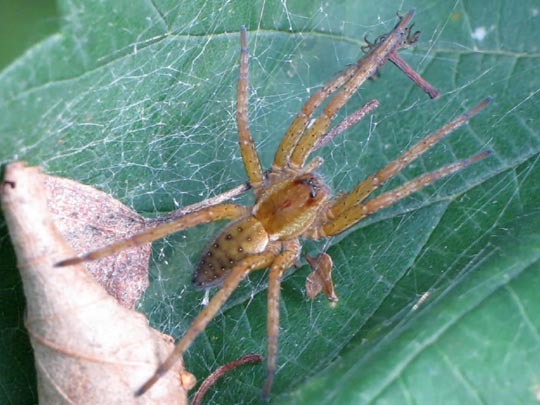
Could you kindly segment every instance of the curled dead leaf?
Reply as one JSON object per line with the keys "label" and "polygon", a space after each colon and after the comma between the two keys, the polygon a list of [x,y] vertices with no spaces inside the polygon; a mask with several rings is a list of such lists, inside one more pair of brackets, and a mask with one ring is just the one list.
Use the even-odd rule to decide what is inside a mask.
{"label": "curled dead leaf", "polygon": [[[47,197],[47,206],[54,222],[59,231],[78,254],[83,253],[125,238],[142,231],[146,225],[145,219],[110,195],[87,185],[82,184],[70,179],[47,175],[42,175]],[[97,262],[90,262],[86,263],[88,270],[105,290],[127,308],[134,308],[135,303],[148,286],[148,266],[151,249],[151,244],[142,245],[105,258]]]}
{"label": "curled dead leaf", "polygon": [[54,263],[75,253],[65,240],[48,211],[44,184],[58,181],[49,179],[36,168],[17,162],[7,166],[0,193],[3,210],[16,253],[27,303],[26,324],[34,351],[40,403],[84,403],[88,404],[119,403],[127,404],[164,403],[187,404],[186,392],[179,380],[187,380],[179,361],[172,372],[163,377],[155,387],[142,397],[136,398],[132,394],[153,373],[160,362],[173,348],[173,340],[150,328],[144,315],[123,307],[99,285],[83,265],[55,268]]}

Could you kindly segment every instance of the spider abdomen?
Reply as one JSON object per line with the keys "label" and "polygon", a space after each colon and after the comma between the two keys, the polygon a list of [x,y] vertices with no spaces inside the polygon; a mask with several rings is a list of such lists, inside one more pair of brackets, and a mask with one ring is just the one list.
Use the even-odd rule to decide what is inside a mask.
{"label": "spider abdomen", "polygon": [[194,273],[192,281],[195,287],[200,288],[209,288],[220,284],[238,262],[250,255],[263,252],[267,247],[269,240],[268,234],[259,220],[252,216],[231,222],[225,227],[209,245],[203,250],[199,264]]}

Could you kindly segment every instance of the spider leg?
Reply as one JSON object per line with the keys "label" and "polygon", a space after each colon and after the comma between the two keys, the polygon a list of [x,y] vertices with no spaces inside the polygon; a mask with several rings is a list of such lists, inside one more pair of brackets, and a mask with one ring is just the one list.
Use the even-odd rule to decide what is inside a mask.
{"label": "spider leg", "polygon": [[54,265],[58,267],[72,265],[87,261],[91,261],[106,257],[117,252],[133,247],[145,244],[181,230],[192,227],[199,224],[224,219],[235,219],[241,217],[249,212],[249,208],[235,204],[226,203],[209,207],[185,215],[171,222],[159,225],[144,231],[129,238],[108,245],[88,253],[63,260]]}
{"label": "spider leg", "polygon": [[[278,148],[271,168],[277,171],[286,166],[293,154],[291,166],[301,166],[316,142],[326,131],[334,115],[348,100],[361,84],[375,73],[386,61],[390,53],[403,45],[403,38],[406,37],[408,31],[406,27],[414,15],[414,9],[407,13],[381,43],[377,45],[355,63],[342,71],[333,79],[312,95],[304,105],[286,132]],[[343,88],[329,103],[310,128],[305,132],[315,110],[329,97],[343,86]]]}
{"label": "spider leg", "polygon": [[298,142],[291,156],[289,164],[292,167],[299,167],[303,165],[307,156],[311,153],[315,144],[327,131],[334,116],[366,80],[375,74],[386,61],[391,53],[395,51],[404,44],[404,39],[408,32],[407,26],[415,11],[411,11],[405,15],[391,32],[385,36],[383,40],[372,49],[361,59],[357,62],[358,68],[353,76],[333,98],[329,101],[320,114],[302,136]]}
{"label": "spider leg", "polygon": [[262,185],[263,181],[263,174],[260,162],[249,127],[248,106],[249,108],[248,97],[248,87],[249,55],[247,46],[246,29],[243,25],[240,32],[241,44],[240,63],[238,84],[237,91],[237,113],[236,118],[239,137],[239,141],[240,149],[245,168],[248,175],[250,184],[256,189]]}
{"label": "spider leg", "polygon": [[320,148],[349,128],[354,125],[375,109],[379,107],[379,101],[376,99],[372,99],[365,104],[360,108],[354,111],[348,115],[316,142],[313,148],[313,152],[314,151]]}
{"label": "spider leg", "polygon": [[287,130],[278,148],[271,168],[276,171],[286,166],[286,165],[293,150],[312,117],[313,113],[322,102],[347,82],[354,74],[358,68],[357,63],[347,67],[336,75],[337,76],[314,93],[305,103]]}
{"label": "spider leg", "polygon": [[268,293],[268,301],[267,308],[268,312],[267,323],[267,373],[262,393],[262,397],[266,400],[268,398],[273,383],[276,370],[276,363],[278,348],[279,322],[280,282],[282,274],[289,268],[293,266],[298,257],[301,247],[298,239],[294,239],[283,243],[283,251],[277,256],[272,265],[269,272]]}
{"label": "spider leg", "polygon": [[409,164],[446,136],[450,134],[483,109],[491,100],[490,96],[468,111],[460,115],[434,132],[425,137],[397,158],[375,173],[369,176],[362,181],[350,192],[334,199],[330,203],[328,214],[328,218],[335,218],[349,208],[365,199],[369,194],[375,190],[387,180],[394,176]]}
{"label": "spider leg", "polygon": [[492,151],[486,150],[470,157],[453,163],[431,172],[426,173],[417,177],[394,189],[381,194],[363,203],[356,204],[343,212],[335,218],[323,224],[312,233],[310,237],[317,238],[326,237],[338,234],[356,223],[367,216],[375,212],[392,204],[397,201],[443,177],[447,176],[460,170],[488,156]]}
{"label": "spider leg", "polygon": [[175,364],[178,359],[188,348],[194,340],[206,327],[239,284],[246,276],[251,271],[266,267],[273,262],[282,244],[278,242],[273,242],[265,252],[248,257],[234,267],[223,283],[222,287],[212,298],[207,306],[199,313],[169,356],[158,367],[153,375],[135,392],[135,396],[141,396],[149,389]]}

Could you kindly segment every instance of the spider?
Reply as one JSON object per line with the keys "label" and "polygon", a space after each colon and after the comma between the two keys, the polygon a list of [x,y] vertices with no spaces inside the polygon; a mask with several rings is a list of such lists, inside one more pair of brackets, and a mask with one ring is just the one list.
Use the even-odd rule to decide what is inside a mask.
{"label": "spider", "polygon": [[[411,9],[397,24],[392,31],[373,43],[367,53],[354,64],[347,67],[309,98],[286,132],[277,150],[271,168],[264,173],[249,129],[248,112],[248,57],[246,28],[240,29],[241,46],[236,115],[241,155],[256,202],[250,207],[227,202],[205,207],[121,241],[86,254],[61,261],[57,265],[64,266],[105,257],[120,250],[150,242],[175,232],[203,223],[225,219],[232,220],[203,251],[202,256],[193,276],[193,285],[198,288],[220,287],[208,304],[196,317],[172,352],[135,394],[142,395],[167,372],[208,324],[243,279],[252,271],[269,267],[267,331],[267,371],[262,396],[268,398],[274,379],[278,347],[280,280],[284,272],[295,264],[301,252],[300,238],[319,239],[339,234],[367,216],[436,181],[486,157],[491,151],[485,151],[419,176],[394,189],[367,200],[374,190],[447,135],[466,122],[489,103],[489,97],[471,109],[424,138],[386,166],[363,180],[349,193],[332,197],[329,188],[316,170],[324,162],[319,156],[306,163],[307,158],[327,134],[333,117],[363,83],[377,72],[384,62],[397,59],[395,51],[407,42],[410,32],[408,25],[415,12]],[[332,283],[329,274],[332,264],[327,254],[309,259],[313,269],[328,274],[322,281],[323,289],[330,300],[338,298],[326,288]],[[316,118],[312,118],[316,110],[327,98],[331,98]],[[360,110],[362,115],[374,105],[370,102]]]}

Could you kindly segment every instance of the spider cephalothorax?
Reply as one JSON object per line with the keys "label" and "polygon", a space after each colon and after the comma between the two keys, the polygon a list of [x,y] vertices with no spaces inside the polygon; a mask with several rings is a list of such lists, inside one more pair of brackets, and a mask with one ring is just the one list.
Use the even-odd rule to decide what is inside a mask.
{"label": "spider cephalothorax", "polygon": [[[301,251],[300,238],[318,239],[338,234],[364,218],[444,176],[451,174],[488,155],[488,150],[422,175],[396,188],[369,199],[367,198],[373,191],[444,137],[466,122],[490,102],[488,98],[436,131],[427,136],[377,172],[361,181],[350,193],[332,197],[322,178],[314,172],[322,163],[322,158],[315,158],[305,165],[307,157],[326,139],[342,131],[377,106],[378,102],[371,100],[363,107],[344,119],[342,124],[329,131],[330,124],[338,110],[348,101],[352,94],[388,60],[402,67],[406,63],[395,53],[401,46],[411,41],[409,23],[415,12],[411,11],[401,19],[392,31],[369,45],[367,54],[341,72],[310,97],[291,124],[278,147],[272,166],[267,172],[263,172],[248,126],[248,57],[246,31],[241,29],[240,77],[238,83],[237,122],[241,152],[250,184],[255,194],[255,202],[252,206],[224,203],[203,208],[124,240],[81,256],[62,261],[58,265],[68,265],[87,260],[94,260],[132,246],[147,243],[174,232],[205,222],[224,219],[232,220],[203,251],[201,259],[193,277],[193,283],[197,288],[221,287],[195,319],[174,350],[136,394],[141,395],[157,381],[187,349],[195,338],[207,325],[238,285],[250,271],[269,267],[267,328],[268,334],[267,375],[263,391],[264,396],[269,395],[276,369],[277,343],[279,320],[280,279],[285,270],[294,265]],[[310,296],[322,290],[332,300],[337,300],[331,281],[330,273],[332,262],[327,254],[307,258],[314,271],[308,279],[308,292]],[[427,93],[433,96],[439,93],[433,87],[423,86]],[[313,118],[315,112],[328,98],[319,115]],[[417,74],[411,74],[412,79],[418,82]]]}
{"label": "spider cephalothorax", "polygon": [[269,243],[290,240],[302,234],[311,226],[329,195],[329,191],[319,175],[312,173],[304,173],[295,177],[278,179],[268,184],[265,190],[258,198],[251,211],[246,211],[245,217],[232,222],[226,226],[206,248],[202,253],[199,264],[193,276],[193,284],[199,288],[206,288],[221,284],[234,267],[247,257],[256,254],[264,252],[267,248]]}

